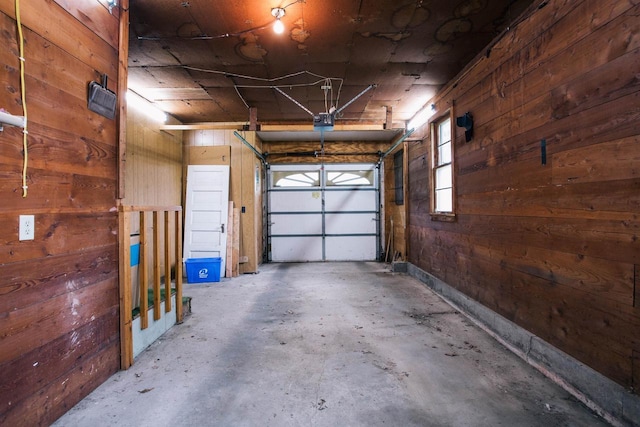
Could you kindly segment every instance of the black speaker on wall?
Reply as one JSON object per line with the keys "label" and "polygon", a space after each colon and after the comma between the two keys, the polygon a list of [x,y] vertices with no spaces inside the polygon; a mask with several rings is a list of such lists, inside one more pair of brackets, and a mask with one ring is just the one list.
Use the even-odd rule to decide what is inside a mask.
{"label": "black speaker on wall", "polygon": [[471,113],[467,112],[462,116],[456,118],[456,126],[465,128],[465,138],[466,142],[470,142],[473,137],[473,118]]}

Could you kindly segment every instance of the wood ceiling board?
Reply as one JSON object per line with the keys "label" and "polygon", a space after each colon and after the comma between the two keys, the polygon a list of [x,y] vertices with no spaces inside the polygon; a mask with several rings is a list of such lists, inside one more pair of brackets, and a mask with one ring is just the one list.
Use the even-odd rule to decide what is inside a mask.
{"label": "wood ceiling board", "polygon": [[248,110],[243,114],[233,111],[231,112],[226,110],[214,101],[190,100],[192,101],[161,101],[154,103],[162,110],[168,112],[183,123],[194,123],[205,122],[210,117],[216,117],[216,122],[248,121]]}
{"label": "wood ceiling board", "polygon": [[128,86],[131,88],[137,88],[156,87],[158,83],[154,75],[150,74],[147,67],[128,67]]}
{"label": "wood ceiling board", "polygon": [[130,34],[135,37],[142,36],[148,37],[167,36],[173,37],[178,36],[177,30],[181,25],[192,23],[192,19],[189,10],[181,6],[182,2],[173,0],[136,0],[130,2]]}
{"label": "wood ceiling board", "polygon": [[146,98],[153,101],[174,100],[211,100],[211,96],[202,88],[148,88],[144,90],[144,92]]}
{"label": "wood ceiling board", "polygon": [[181,40],[173,39],[171,40],[163,40],[161,48],[166,51],[177,60],[179,64],[203,68],[220,67],[222,62],[217,56],[215,51],[210,48],[208,41],[198,40]]}
{"label": "wood ceiling board", "polygon": [[391,59],[394,46],[392,41],[375,37],[363,37],[360,35],[355,35],[352,44],[348,60],[350,64],[374,66],[374,67],[379,69]]}
{"label": "wood ceiling board", "polygon": [[[301,69],[308,71],[317,75],[315,79],[322,77],[338,79],[344,78],[346,72],[350,65],[346,62],[322,62],[310,61],[299,64]],[[338,81],[334,81],[332,84],[337,85]]]}
{"label": "wood ceiling board", "polygon": [[[291,4],[283,21],[287,30],[280,36],[272,32],[270,8],[283,5],[275,0],[265,1],[252,0],[221,2],[206,0],[137,0],[132,7],[132,15],[131,65],[176,65],[180,62],[217,71],[266,78],[278,77],[301,70],[308,70],[329,77],[344,77],[344,88],[340,101],[343,105],[370,83],[378,83],[378,88],[355,102],[344,112],[350,121],[377,121],[384,116],[384,105],[392,105],[394,122],[414,113],[417,105],[454,76],[485,47],[489,39],[507,22],[511,20],[533,0],[461,0],[457,2],[402,2],[383,0],[308,2]],[[213,107],[175,103],[181,116],[192,121],[245,121],[247,109],[232,84],[249,84],[248,79],[194,71],[185,72],[190,83],[180,84],[182,77],[167,74],[132,72],[132,80],[149,87],[205,87],[212,98]],[[246,103],[259,110],[259,120],[278,122],[310,120],[309,114],[280,94],[241,87],[240,92]],[[293,91],[293,97],[315,113],[324,110],[324,94],[319,88],[310,87]],[[229,33],[229,37],[206,40],[184,40],[199,33],[214,37]],[[163,35],[160,41],[136,40],[136,34]],[[176,91],[171,96],[186,96]],[[251,27],[263,27],[246,33]]]}
{"label": "wood ceiling board", "polygon": [[146,41],[130,40],[129,49],[129,55],[128,66],[156,66],[181,65],[168,51],[164,50],[158,41]]}
{"label": "wood ceiling board", "polygon": [[144,79],[145,83],[156,82],[152,85],[148,84],[147,87],[153,87],[160,88],[164,87],[171,88],[199,88],[200,86],[194,82],[192,78],[186,70],[180,67],[148,67],[142,70],[136,66],[131,69],[135,69],[137,75],[145,75]]}
{"label": "wood ceiling board", "polygon": [[224,87],[229,88],[234,86],[234,82],[232,78],[228,77],[226,74],[212,73],[201,72],[190,70],[188,70],[194,82],[201,87],[208,89],[213,88],[217,88]]}

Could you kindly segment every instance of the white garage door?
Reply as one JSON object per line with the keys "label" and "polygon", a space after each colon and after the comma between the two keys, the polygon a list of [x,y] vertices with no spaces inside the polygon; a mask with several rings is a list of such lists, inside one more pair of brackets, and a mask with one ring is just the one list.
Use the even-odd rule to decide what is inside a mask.
{"label": "white garage door", "polygon": [[270,167],[269,212],[269,228],[270,260],[276,262],[311,261],[334,261],[377,260],[379,253],[379,196],[375,165],[369,164],[345,165],[297,165],[275,165]]}

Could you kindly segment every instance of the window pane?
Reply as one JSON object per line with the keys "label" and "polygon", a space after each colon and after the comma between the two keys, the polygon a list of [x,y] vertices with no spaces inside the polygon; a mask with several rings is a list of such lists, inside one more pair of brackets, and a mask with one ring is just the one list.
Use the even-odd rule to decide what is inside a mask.
{"label": "window pane", "polygon": [[439,123],[438,128],[438,144],[442,144],[447,142],[451,140],[451,132],[450,119],[447,119]]}
{"label": "window pane", "polygon": [[317,171],[306,172],[296,171],[277,171],[273,173],[274,187],[310,187],[319,186],[319,172]]}
{"label": "window pane", "polygon": [[447,117],[436,122],[433,130],[432,147],[433,156],[432,173],[433,178],[431,184],[432,193],[433,213],[438,214],[453,214],[455,188],[453,186],[453,172],[454,150],[452,138],[451,119]]}
{"label": "window pane", "polygon": [[451,163],[451,142],[448,142],[438,147],[438,160],[437,164],[440,165]]}
{"label": "window pane", "polygon": [[327,186],[369,186],[373,185],[374,174],[373,170],[368,170],[364,171],[331,171],[327,173]]}
{"label": "window pane", "polygon": [[435,180],[435,189],[438,190],[452,187],[452,165],[447,165],[436,169]]}
{"label": "window pane", "polygon": [[436,190],[435,195],[435,212],[453,212],[453,190],[450,188],[446,188],[448,189]]}

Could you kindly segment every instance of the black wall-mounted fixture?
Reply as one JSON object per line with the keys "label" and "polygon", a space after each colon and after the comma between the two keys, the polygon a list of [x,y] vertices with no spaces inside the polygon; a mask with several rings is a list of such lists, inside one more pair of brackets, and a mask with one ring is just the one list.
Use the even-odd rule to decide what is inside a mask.
{"label": "black wall-mounted fixture", "polygon": [[463,116],[456,118],[456,126],[465,128],[465,138],[466,142],[470,142],[473,137],[473,118],[470,112],[466,112]]}
{"label": "black wall-mounted fixture", "polygon": [[88,89],[88,106],[89,110],[93,111],[107,118],[111,119],[115,119],[116,105],[117,98],[115,93],[107,89],[107,76],[105,73],[102,77],[102,84],[95,82],[90,82]]}

